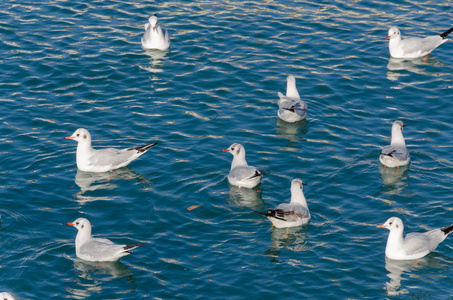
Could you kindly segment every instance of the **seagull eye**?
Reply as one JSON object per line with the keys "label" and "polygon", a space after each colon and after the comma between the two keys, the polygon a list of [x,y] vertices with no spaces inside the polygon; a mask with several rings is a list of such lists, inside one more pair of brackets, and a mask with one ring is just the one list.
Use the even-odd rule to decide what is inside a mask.
{"label": "seagull eye", "polygon": [[231,149],[233,152],[235,148],[233,147]]}
{"label": "seagull eye", "polygon": [[81,136],[79,135],[81,134],[77,134],[77,137]]}
{"label": "seagull eye", "polygon": [[77,225],[79,225],[79,222],[74,223]]}
{"label": "seagull eye", "polygon": [[392,225],[392,222],[389,222],[389,225]]}

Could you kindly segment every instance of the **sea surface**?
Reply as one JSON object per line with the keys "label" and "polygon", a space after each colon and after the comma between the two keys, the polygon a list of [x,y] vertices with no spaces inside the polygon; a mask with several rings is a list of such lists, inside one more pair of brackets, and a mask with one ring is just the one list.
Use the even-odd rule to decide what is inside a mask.
{"label": "sea surface", "polygon": [[[449,299],[453,298],[453,238],[446,239],[435,251],[419,261],[399,262],[384,258],[388,230],[375,228],[394,215],[404,220],[406,232],[419,232],[453,224],[453,80],[453,42],[443,44],[425,59],[390,60],[386,38],[389,26],[399,25],[403,36],[438,35],[453,26],[452,1],[101,1],[61,0],[47,1],[5,0],[0,2],[0,153],[0,291],[8,291],[18,299]],[[78,171],[75,160],[76,142],[63,139],[82,126],[91,132],[94,146],[126,148],[158,141],[156,146],[128,166],[111,173],[87,173]],[[74,241],[78,230],[65,224],[83,216],[92,222],[94,235],[124,244],[147,243],[116,263],[90,263],[76,258]],[[265,211],[290,200],[290,183],[295,177],[307,182],[304,190],[312,216],[310,224],[288,230],[271,228],[271,222],[253,211]],[[267,173],[256,190],[230,188],[226,178],[233,156],[219,151],[236,142],[245,146],[248,163]],[[286,76],[295,75],[298,91],[309,107],[306,123],[287,124],[277,119],[277,92],[286,93]],[[398,119],[407,124],[403,132],[413,161],[407,168],[387,169],[379,164],[380,149],[390,142],[391,124]],[[171,36],[172,45],[169,51],[144,51],[139,43],[148,19],[154,12]]]}

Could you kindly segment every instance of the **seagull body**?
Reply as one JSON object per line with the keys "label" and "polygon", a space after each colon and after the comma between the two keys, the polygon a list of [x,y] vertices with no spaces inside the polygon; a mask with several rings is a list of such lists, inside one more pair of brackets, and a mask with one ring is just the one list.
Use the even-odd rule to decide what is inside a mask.
{"label": "seagull body", "polygon": [[87,129],[82,128],[78,128],[72,135],[65,138],[66,139],[72,139],[78,142],[76,157],[77,166],[81,171],[90,172],[105,172],[120,168],[128,165],[129,163],[148,151],[152,147],[158,143],[152,143],[144,146],[132,148],[120,149],[109,148],[96,150],[92,148],[91,141],[91,136]]}
{"label": "seagull body", "polygon": [[6,292],[1,292],[0,295],[0,300],[15,300],[15,299],[10,293]]}
{"label": "seagull body", "polygon": [[298,92],[296,86],[296,78],[292,75],[287,76],[287,87],[286,96],[279,92],[278,93],[279,98],[278,102],[279,108],[277,113],[280,119],[287,122],[296,122],[300,121],[306,117],[307,109],[307,104],[301,100]]}
{"label": "seagull body", "polygon": [[233,155],[233,159],[228,177],[229,183],[239,187],[252,188],[256,186],[260,183],[261,179],[264,174],[260,172],[257,168],[248,165],[244,155],[246,155],[244,147],[240,144],[234,143],[227,149],[220,150],[223,152],[228,152]]}
{"label": "seagull body", "polygon": [[402,220],[396,217],[391,217],[383,224],[376,227],[381,228],[386,228],[390,230],[386,247],[385,254],[388,258],[398,260],[405,260],[418,259],[423,257],[437,248],[440,243],[453,232],[453,225],[421,233],[409,233],[403,238],[403,232],[404,228]]}
{"label": "seagull body", "polygon": [[76,254],[81,259],[89,261],[114,261],[118,260],[122,257],[131,254],[130,250],[131,250],[145,243],[140,243],[132,245],[118,245],[107,239],[91,237],[91,224],[86,218],[78,218],[76,221],[67,223],[66,225],[73,226],[79,230],[75,240]]}
{"label": "seagull body", "polygon": [[307,183],[305,183],[300,179],[293,179],[291,183],[291,199],[290,203],[282,203],[278,205],[275,209],[269,210],[265,213],[257,212],[268,217],[275,227],[280,228],[285,228],[299,226],[308,223],[311,217],[308,207],[306,199],[303,192],[303,186]]}
{"label": "seagull body", "polygon": [[391,141],[390,145],[384,147],[381,151],[379,159],[382,164],[388,167],[397,167],[409,164],[410,160],[410,154],[406,148],[405,141],[403,136],[402,131],[405,126],[402,121],[395,121],[392,126]]}
{"label": "seagull body", "polygon": [[145,32],[141,40],[142,47],[145,49],[152,49],[165,50],[170,47],[170,37],[167,31],[158,24],[158,20],[156,15],[154,15],[149,18],[149,23],[145,24]]}
{"label": "seagull body", "polygon": [[400,30],[395,26],[389,29],[387,39],[389,39],[389,51],[391,56],[395,58],[415,58],[425,56],[429,54],[436,48],[448,40],[447,37],[453,30],[452,28],[439,35],[430,36],[423,38],[414,37],[403,39],[402,40]]}

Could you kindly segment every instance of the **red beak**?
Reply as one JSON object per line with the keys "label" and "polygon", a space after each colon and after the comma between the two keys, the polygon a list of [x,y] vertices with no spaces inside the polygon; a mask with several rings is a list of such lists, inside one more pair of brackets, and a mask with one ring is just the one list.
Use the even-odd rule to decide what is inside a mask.
{"label": "red beak", "polygon": [[63,139],[73,139],[73,137],[72,136],[68,136]]}
{"label": "red beak", "polygon": [[390,36],[388,36],[384,39],[386,39],[390,38]]}
{"label": "red beak", "polygon": [[382,225],[376,226],[376,228],[385,228],[385,226],[383,223]]}
{"label": "red beak", "polygon": [[221,152],[229,152],[229,150],[227,149],[222,149]]}
{"label": "red beak", "polygon": [[71,222],[67,222],[69,223],[66,223],[66,225],[73,226],[75,225]]}

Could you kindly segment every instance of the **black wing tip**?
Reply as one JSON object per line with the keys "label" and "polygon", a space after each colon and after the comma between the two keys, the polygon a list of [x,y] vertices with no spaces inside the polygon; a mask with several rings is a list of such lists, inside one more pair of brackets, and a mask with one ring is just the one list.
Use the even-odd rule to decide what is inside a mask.
{"label": "black wing tip", "polygon": [[451,28],[450,29],[446,31],[439,35],[444,39],[446,39],[449,34],[453,31],[453,27]]}
{"label": "black wing tip", "polygon": [[126,149],[128,150],[137,150],[139,152],[145,152],[157,144],[159,143],[155,142],[154,143],[148,144],[143,146],[131,148]]}
{"label": "black wing tip", "polygon": [[278,219],[284,221],[288,221],[278,215],[284,216],[284,211],[280,209],[276,209],[274,210],[269,210],[265,213],[257,211],[253,211],[256,213],[263,215],[267,217],[272,217],[276,219]]}
{"label": "black wing tip", "polygon": [[126,250],[130,250],[131,250],[145,244],[146,243],[136,243],[138,244],[128,245],[123,248],[125,252],[126,251],[126,252],[133,253]]}
{"label": "black wing tip", "polygon": [[392,151],[388,153],[382,153],[381,151],[381,155],[383,155],[393,157],[393,155],[391,155],[397,151],[395,150]]}
{"label": "black wing tip", "polygon": [[449,235],[453,232],[453,225],[452,225],[439,229],[442,231],[448,236]]}
{"label": "black wing tip", "polygon": [[256,170],[254,175],[249,178],[260,177],[261,177],[265,175],[270,174],[270,172],[265,172],[263,173],[257,170]]}

